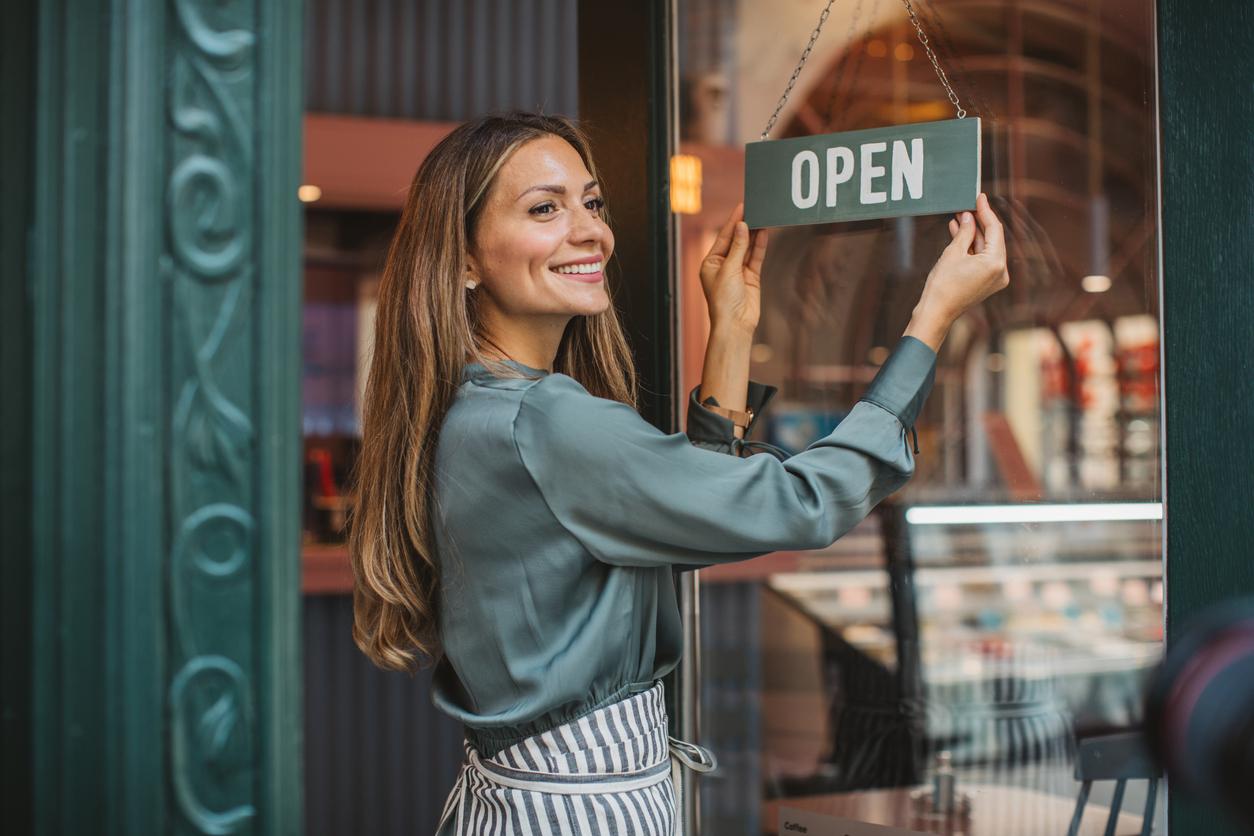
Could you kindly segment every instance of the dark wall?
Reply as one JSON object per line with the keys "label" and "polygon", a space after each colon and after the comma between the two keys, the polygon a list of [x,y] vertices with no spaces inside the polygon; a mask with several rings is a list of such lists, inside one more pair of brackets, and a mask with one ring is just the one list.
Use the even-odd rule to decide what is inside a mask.
{"label": "dark wall", "polygon": [[578,66],[576,60],[576,0],[479,0],[475,2],[440,0],[308,0],[308,26],[306,32],[306,110],[316,112],[439,121],[461,121],[492,111],[516,107],[574,116],[577,112]]}
{"label": "dark wall", "polygon": [[304,605],[305,807],[307,836],[376,836],[433,833],[447,794],[453,786],[462,757],[462,726],[436,709],[430,700],[430,670],[413,676],[383,671],[373,666],[351,641],[352,605],[349,595],[306,596]]}
{"label": "dark wall", "polygon": [[33,109],[35,16],[34,0],[21,0],[6,9],[6,24],[0,28],[0,118],[7,127],[0,134],[0,378],[6,391],[0,402],[0,520],[5,540],[5,558],[0,561],[0,709],[0,797],[7,827],[20,834],[32,830],[33,799],[30,684],[27,674],[31,667],[30,562],[25,559],[32,545],[30,482],[31,476],[31,434],[32,352],[30,324],[33,312],[25,281],[27,258],[27,230],[32,206],[33,168],[30,163],[33,134],[29,116]]}

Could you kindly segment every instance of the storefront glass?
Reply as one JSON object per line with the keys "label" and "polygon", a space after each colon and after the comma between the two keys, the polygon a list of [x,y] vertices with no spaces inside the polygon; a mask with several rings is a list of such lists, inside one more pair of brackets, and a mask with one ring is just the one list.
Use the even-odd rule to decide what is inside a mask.
{"label": "storefront glass", "polygon": [[[965,109],[983,120],[983,185],[1007,227],[1012,285],[957,321],[940,352],[935,387],[920,417],[916,476],[860,526],[825,550],[774,555],[701,571],[701,738],[718,753],[722,768],[701,782],[702,833],[777,833],[783,806],[926,833],[1066,834],[1080,788],[1074,773],[1080,741],[1137,727],[1143,679],[1161,654],[1163,612],[1154,29],[1151,0],[914,0],[921,22]],[[752,378],[781,387],[754,435],[796,453],[831,430],[856,401],[902,333],[933,261],[948,240],[947,215],[774,229],[763,275],[763,312],[753,352]],[[708,325],[696,267],[743,190],[743,144],[760,138],[825,3],[678,0],[681,154],[696,160],[675,168],[700,185],[680,213],[682,392],[697,384]],[[772,139],[950,118],[955,114],[899,0],[836,1],[771,135]],[[971,818],[939,823],[911,797],[949,769]],[[1129,784],[1120,832],[1138,832],[1148,784]],[[1111,791],[1096,784],[1080,832],[1103,832]],[[1166,828],[1159,791],[1154,832]]]}

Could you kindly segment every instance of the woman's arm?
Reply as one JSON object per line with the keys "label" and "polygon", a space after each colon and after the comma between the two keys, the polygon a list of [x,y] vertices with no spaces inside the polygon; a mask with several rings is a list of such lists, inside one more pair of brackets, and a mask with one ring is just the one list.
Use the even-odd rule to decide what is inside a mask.
{"label": "woman's arm", "polygon": [[783,549],[814,549],[828,545],[866,516],[879,501],[905,484],[914,472],[914,462],[906,436],[933,384],[936,354],[920,340],[904,336],[861,399],[833,432],[783,461],[767,454],[736,458],[695,447],[683,433],[666,434],[644,420],[627,404],[592,396],[577,382],[564,374],[549,374],[524,390],[514,422],[514,447],[554,519],[596,558],[607,563],[633,566],[702,565],[739,560]]}
{"label": "woman's arm", "polygon": [[[703,404],[712,395],[719,406],[743,412],[746,408],[749,377],[749,368],[752,333],[736,328],[716,324],[712,329],[706,348],[701,385],[698,395],[698,401]],[[743,433],[738,426],[733,431],[735,437],[742,437]]]}
{"label": "woman's arm", "polygon": [[[742,220],[744,204],[738,204],[720,231],[700,267],[700,279],[711,322],[711,330],[705,353],[702,380],[698,401],[703,404],[711,395],[720,407],[743,412],[749,404],[749,362],[753,336],[760,314],[760,274],[767,247],[767,231],[761,230],[752,234]],[[737,428],[733,437],[742,438],[742,432]]]}

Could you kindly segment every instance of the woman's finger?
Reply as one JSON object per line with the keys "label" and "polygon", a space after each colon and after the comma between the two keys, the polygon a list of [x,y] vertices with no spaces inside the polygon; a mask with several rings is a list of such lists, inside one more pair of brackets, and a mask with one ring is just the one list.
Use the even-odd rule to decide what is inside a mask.
{"label": "woman's finger", "polygon": [[959,230],[958,222],[952,218],[948,223],[948,229],[951,239],[956,236]]}
{"label": "woman's finger", "polygon": [[973,254],[978,254],[984,252],[986,240],[977,222],[975,229],[972,251]]}
{"label": "woman's finger", "polygon": [[706,257],[713,255],[726,256],[733,237],[735,226],[740,219],[743,212],[743,203],[739,203],[733,210],[728,219],[720,230]]}
{"label": "woman's finger", "polygon": [[969,251],[974,238],[974,229],[975,225],[973,217],[970,212],[962,212],[960,215],[960,221],[958,230],[949,246],[955,249],[958,253],[967,254]]}
{"label": "woman's finger", "polygon": [[757,231],[754,235],[748,262],[747,269],[755,273],[760,275],[761,268],[763,263],[767,247],[768,234],[767,229],[763,228]]}
{"label": "woman's finger", "polygon": [[728,262],[734,263],[743,266],[749,245],[749,231],[747,225],[742,221],[738,221],[735,226],[732,242],[728,252]]}
{"label": "woman's finger", "polygon": [[1004,230],[1001,223],[991,208],[986,193],[981,193],[977,199],[976,213],[983,231],[983,236],[987,244],[985,250],[995,256],[1005,256]]}

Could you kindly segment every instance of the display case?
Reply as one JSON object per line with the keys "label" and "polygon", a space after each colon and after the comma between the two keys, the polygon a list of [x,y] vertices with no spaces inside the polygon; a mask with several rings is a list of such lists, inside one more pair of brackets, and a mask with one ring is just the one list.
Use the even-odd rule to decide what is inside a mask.
{"label": "display case", "polygon": [[[1097,502],[952,502],[952,495],[917,489],[891,498],[827,549],[779,553],[750,562],[702,569],[701,619],[703,736],[724,761],[720,776],[706,780],[702,795],[705,820],[733,832],[775,832],[782,807],[867,813],[867,820],[930,831],[908,816],[910,791],[930,785],[943,759],[963,791],[980,788],[975,804],[984,821],[1004,824],[1014,832],[1065,833],[1077,790],[1074,769],[1076,748],[1085,738],[1137,728],[1142,720],[1143,682],[1161,656],[1163,615],[1161,506],[1114,495]],[[1145,797],[1140,784],[1130,789],[1129,806]],[[745,811],[762,823],[759,831],[744,822]],[[1014,821],[1032,821],[1037,830],[1015,829]],[[745,786],[761,786],[761,796],[744,793]]]}
{"label": "display case", "polygon": [[[840,548],[801,556],[794,571],[769,575],[766,588],[820,628],[837,726],[837,752],[847,770],[833,782],[841,787],[883,783],[885,771],[917,772],[926,765],[920,758],[946,750],[957,767],[997,764],[1010,770],[1018,760],[1036,760],[1052,745],[1065,766],[1071,738],[1139,723],[1142,680],[1162,653],[1161,511],[1155,503],[1115,502],[1028,505],[882,505],[858,538],[838,541]],[[859,712],[903,702],[919,708],[917,716],[901,716],[903,746],[900,768],[881,755],[872,774],[852,773],[862,747],[880,744],[890,731],[872,729],[859,738]]]}

